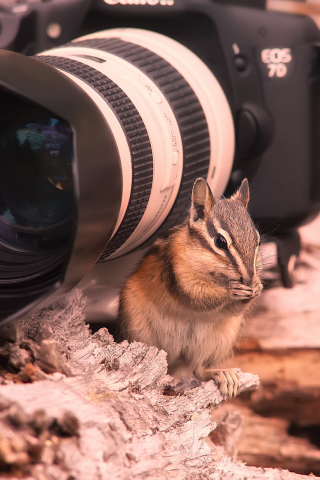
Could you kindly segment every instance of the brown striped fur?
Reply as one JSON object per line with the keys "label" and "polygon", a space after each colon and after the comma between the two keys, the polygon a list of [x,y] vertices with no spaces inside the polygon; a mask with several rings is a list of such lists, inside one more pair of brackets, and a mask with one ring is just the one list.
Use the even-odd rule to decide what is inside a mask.
{"label": "brown striped fur", "polygon": [[[122,335],[130,341],[140,341],[167,351],[170,372],[181,364],[191,367],[201,379],[214,378],[215,368],[230,356],[239,333],[245,311],[253,298],[260,294],[262,288],[259,277],[261,261],[259,250],[260,238],[246,209],[249,198],[249,188],[246,179],[242,184],[238,192],[230,199],[215,200],[209,187],[203,179],[198,179],[194,184],[189,218],[187,222],[170,230],[166,237],[157,239],[136,270],[128,279],[121,292],[119,311]],[[226,251],[216,246],[216,239],[222,235],[229,244]]]}

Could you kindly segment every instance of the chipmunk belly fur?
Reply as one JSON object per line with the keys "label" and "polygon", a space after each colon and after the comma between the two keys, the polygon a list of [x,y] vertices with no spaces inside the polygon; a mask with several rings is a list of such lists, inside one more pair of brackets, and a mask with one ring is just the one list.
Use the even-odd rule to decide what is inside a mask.
{"label": "chipmunk belly fur", "polygon": [[[209,282],[193,264],[198,262],[194,244],[188,245],[187,226],[175,230],[167,240],[158,240],[148,255],[144,258],[135,274],[129,278],[122,292],[119,315],[122,325],[122,330],[130,341],[140,341],[167,351],[169,370],[172,371],[178,364],[183,363],[193,369],[198,365],[217,366],[230,356],[241,326],[246,305],[232,307],[232,300],[225,297],[225,288],[216,284],[213,279]],[[171,275],[175,275],[177,285],[173,288]],[[193,297],[195,302],[190,301]]]}
{"label": "chipmunk belly fur", "polygon": [[[249,198],[249,188],[246,179],[242,184],[239,190],[231,199],[215,200],[207,183],[202,179],[197,179],[193,188],[190,216],[187,222],[170,230],[166,236],[157,240],[143,259],[136,270],[127,280],[120,294],[119,315],[122,337],[132,341],[139,341],[166,351],[168,355],[169,372],[182,365],[192,368],[195,374],[201,379],[218,378],[223,393],[236,394],[238,378],[230,379],[230,375],[224,371],[224,377],[216,370],[231,354],[242,324],[245,312],[253,298],[260,294],[262,287],[259,277],[261,261],[259,250],[260,238],[246,209]],[[235,384],[230,388],[230,380]]]}

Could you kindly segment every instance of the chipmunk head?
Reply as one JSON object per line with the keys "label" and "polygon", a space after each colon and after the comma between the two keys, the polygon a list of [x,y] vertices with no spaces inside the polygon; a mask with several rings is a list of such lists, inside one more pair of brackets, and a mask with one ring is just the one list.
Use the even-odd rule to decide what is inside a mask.
{"label": "chipmunk head", "polygon": [[[195,182],[193,188],[189,222],[189,230],[198,243],[199,258],[200,265],[203,259],[203,268],[208,265],[211,275],[222,282],[233,281],[249,286],[259,283],[259,273],[261,269],[261,259],[259,251],[260,237],[247,210],[249,199],[249,185],[247,179],[243,180],[239,190],[229,199],[215,199],[206,181],[199,177]],[[211,266],[207,264],[211,253]]]}

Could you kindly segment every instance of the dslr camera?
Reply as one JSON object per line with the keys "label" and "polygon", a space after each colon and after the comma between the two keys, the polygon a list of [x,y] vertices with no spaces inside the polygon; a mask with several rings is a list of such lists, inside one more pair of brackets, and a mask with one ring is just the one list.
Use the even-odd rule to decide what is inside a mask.
{"label": "dslr camera", "polygon": [[[187,215],[193,182],[198,177],[206,178],[215,196],[231,195],[245,178],[249,179],[251,195],[249,210],[261,233],[276,241],[284,285],[291,286],[290,268],[300,249],[298,227],[314,218],[319,210],[319,138],[319,85],[320,81],[319,30],[311,18],[265,10],[263,2],[224,2],[209,0],[97,0],[91,5],[82,0],[21,3],[1,11],[0,22],[2,26],[0,60],[0,320],[2,324],[50,303],[79,283],[88,297],[88,321],[108,320],[116,316],[118,293],[125,280],[154,238],[166,229],[183,221]],[[67,26],[75,13],[84,20],[77,39],[68,38]],[[10,24],[16,27],[14,39],[8,33]]]}

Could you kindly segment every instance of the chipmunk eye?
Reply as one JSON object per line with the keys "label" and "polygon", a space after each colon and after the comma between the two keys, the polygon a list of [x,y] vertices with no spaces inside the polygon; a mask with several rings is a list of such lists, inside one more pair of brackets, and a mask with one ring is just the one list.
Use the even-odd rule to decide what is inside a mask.
{"label": "chipmunk eye", "polygon": [[215,237],[215,244],[217,248],[224,250],[228,250],[228,245],[226,239],[222,236],[220,235]]}

